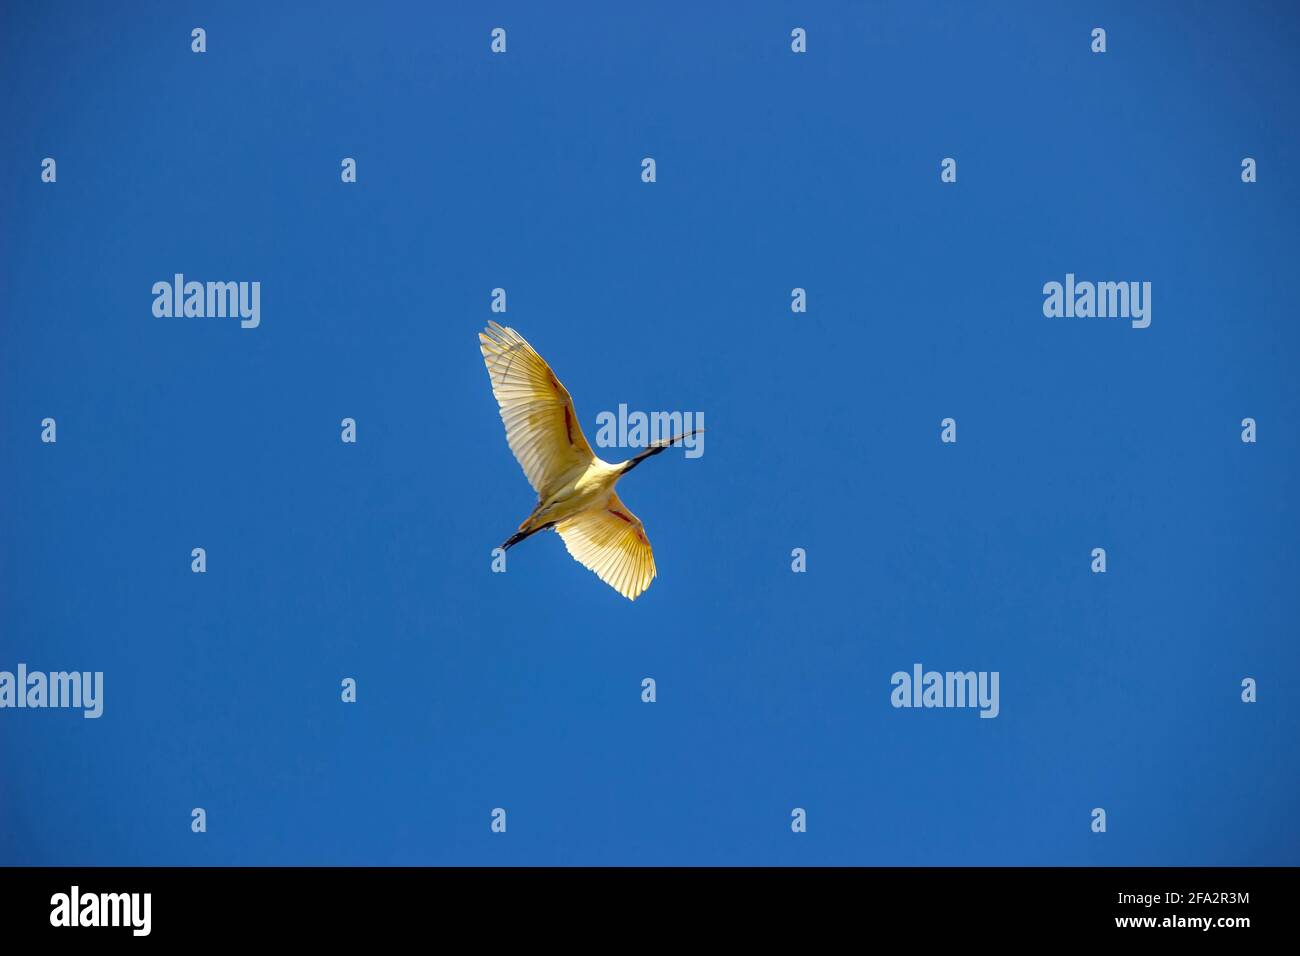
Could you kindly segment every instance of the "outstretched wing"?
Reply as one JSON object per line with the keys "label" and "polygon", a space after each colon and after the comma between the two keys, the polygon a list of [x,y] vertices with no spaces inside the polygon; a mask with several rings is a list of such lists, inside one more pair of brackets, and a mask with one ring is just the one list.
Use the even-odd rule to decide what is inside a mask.
{"label": "outstretched wing", "polygon": [[505,427],[508,443],[534,490],[542,497],[557,479],[576,466],[590,462],[594,455],[580,428],[571,397],[539,354],[514,330],[489,321],[487,329],[479,334],[481,350]]}
{"label": "outstretched wing", "polygon": [[555,530],[561,535],[568,550],[574,558],[629,600],[633,600],[648,588],[656,574],[652,549],[641,522],[614,493],[606,508],[582,512],[557,524]]}

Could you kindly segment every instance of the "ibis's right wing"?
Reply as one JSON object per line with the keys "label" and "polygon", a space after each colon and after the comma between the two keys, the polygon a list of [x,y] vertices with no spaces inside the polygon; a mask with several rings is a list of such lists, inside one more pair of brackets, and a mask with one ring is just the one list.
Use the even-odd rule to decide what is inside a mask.
{"label": "ibis's right wing", "polygon": [[481,350],[506,431],[508,443],[534,490],[543,497],[555,481],[578,465],[589,463],[595,455],[580,428],[571,397],[539,354],[514,330],[489,321],[487,329],[479,334]]}

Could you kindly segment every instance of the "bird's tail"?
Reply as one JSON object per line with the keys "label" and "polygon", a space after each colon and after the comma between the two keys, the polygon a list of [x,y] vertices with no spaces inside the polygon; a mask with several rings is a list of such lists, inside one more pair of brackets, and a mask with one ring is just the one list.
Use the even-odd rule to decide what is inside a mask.
{"label": "bird's tail", "polygon": [[504,552],[516,544],[536,533],[553,527],[555,522],[548,522],[534,527],[532,523],[538,509],[535,509],[533,514],[521,524],[518,531],[510,536],[500,547]]}
{"label": "bird's tail", "polygon": [[513,534],[500,546],[503,551],[509,550],[513,546],[528,537],[533,532],[529,531],[521,531]]}

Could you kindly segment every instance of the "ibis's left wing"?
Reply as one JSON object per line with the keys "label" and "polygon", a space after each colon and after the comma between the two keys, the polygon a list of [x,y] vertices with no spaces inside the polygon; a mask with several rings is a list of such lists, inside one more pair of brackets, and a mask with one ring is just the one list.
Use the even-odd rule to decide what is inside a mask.
{"label": "ibis's left wing", "polygon": [[640,520],[614,494],[606,508],[583,512],[556,525],[556,531],[561,535],[570,554],[580,563],[597,574],[599,578],[630,600],[634,600],[649,587],[656,574],[652,549]]}

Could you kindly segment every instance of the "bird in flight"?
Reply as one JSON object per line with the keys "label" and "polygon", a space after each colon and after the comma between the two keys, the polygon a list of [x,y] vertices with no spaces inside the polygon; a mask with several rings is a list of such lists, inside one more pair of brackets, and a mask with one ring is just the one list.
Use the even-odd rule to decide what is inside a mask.
{"label": "bird in flight", "polygon": [[653,552],[641,522],[623,503],[614,489],[618,480],[646,459],[704,429],[699,429],[653,443],[626,461],[612,465],[596,456],[581,431],[571,396],[539,354],[514,330],[490,321],[485,331],[479,333],[480,347],[504,424],[508,444],[538,496],[536,507],[501,547],[506,550],[535,533],[552,528],[559,533],[572,556],[630,601],[646,591],[656,574]]}

